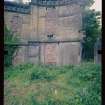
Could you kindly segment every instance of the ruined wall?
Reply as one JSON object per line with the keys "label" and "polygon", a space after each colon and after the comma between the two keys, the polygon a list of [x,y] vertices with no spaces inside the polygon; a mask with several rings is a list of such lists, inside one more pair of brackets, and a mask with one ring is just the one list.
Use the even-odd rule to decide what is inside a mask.
{"label": "ruined wall", "polygon": [[46,64],[53,64],[62,65],[75,64],[79,64],[81,60],[81,47],[80,42],[73,42],[69,43],[49,43],[41,45],[41,63]]}
{"label": "ruined wall", "polygon": [[59,64],[62,65],[75,64],[79,64],[81,60],[81,46],[79,42],[72,42],[70,43],[60,43],[59,46],[59,51],[60,49],[59,54]]}
{"label": "ruined wall", "polygon": [[[74,5],[62,6],[53,8],[39,7],[39,17],[38,28],[39,32],[38,34],[40,38],[40,40],[48,40],[47,35],[52,34],[54,34],[54,39],[59,40],[64,40],[79,39],[83,37],[83,33],[80,32],[80,31],[82,28],[82,17],[81,10],[80,6],[76,5],[72,4]],[[35,10],[36,10],[35,6],[34,9]]]}
{"label": "ruined wall", "polygon": [[14,65],[25,63],[27,63],[26,58],[26,47],[24,46],[20,46],[16,52],[14,53],[13,62]]}
{"label": "ruined wall", "polygon": [[47,35],[52,34],[54,34],[54,38],[58,40],[68,40],[80,38],[82,37],[83,33],[78,32],[82,29],[82,20],[81,9],[79,5],[72,4],[74,5],[63,6],[52,8],[41,7],[37,7],[32,5],[31,8],[31,13],[29,14],[25,14],[10,12],[4,12],[5,22],[13,31],[13,32],[18,34],[22,36],[20,37],[25,40],[38,40],[36,39],[43,40],[48,40]]}
{"label": "ruined wall", "polygon": [[30,19],[31,21],[31,16],[28,14],[24,14],[12,12],[9,12],[5,11],[4,14],[4,18],[6,26],[8,26],[8,28],[10,28],[13,32],[15,34],[19,35],[21,40],[24,41],[22,40],[27,40],[30,34],[31,30],[31,24]]}
{"label": "ruined wall", "polygon": [[[24,14],[12,12],[8,12],[6,11],[4,12],[5,24],[10,28],[11,28],[14,33],[20,35],[22,43],[23,42],[29,43],[27,42],[29,41],[48,41],[48,35],[54,34],[53,39],[54,40],[62,40],[62,41],[82,39],[83,35],[84,34],[79,31],[82,29],[82,18],[81,9],[79,5],[78,5],[72,4],[74,5],[63,6],[52,8],[40,7],[34,6],[36,5],[31,5],[31,10],[30,14]],[[23,47],[18,50],[17,55],[13,61],[15,65],[16,64],[23,62],[41,63],[46,64],[56,64],[61,65],[72,64],[76,64],[80,63],[81,59],[81,47],[80,42],[69,42],[65,43],[42,43],[35,46],[27,46]]]}
{"label": "ruined wall", "polygon": [[62,6],[56,9],[58,9],[58,17],[59,17],[57,25],[57,30],[56,32],[58,37],[57,38],[62,40],[62,39],[64,40],[77,39],[82,37],[82,33],[78,33],[80,32],[78,31],[82,29],[82,22],[81,7],[80,9],[79,5],[76,5],[74,4],[70,6],[69,5],[67,6]]}
{"label": "ruined wall", "polygon": [[6,12],[5,10],[4,14],[4,18],[6,26],[8,26],[8,28],[10,28],[13,32],[13,33],[17,34],[21,34],[22,30],[22,22],[23,18],[22,20],[22,14],[10,12]]}

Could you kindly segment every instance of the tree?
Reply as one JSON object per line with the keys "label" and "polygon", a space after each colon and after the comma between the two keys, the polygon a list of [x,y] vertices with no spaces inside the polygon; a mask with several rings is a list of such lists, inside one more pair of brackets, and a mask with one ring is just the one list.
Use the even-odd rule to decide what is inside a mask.
{"label": "tree", "polygon": [[97,39],[97,38],[101,36],[101,30],[99,18],[100,18],[100,12],[97,12],[93,10],[87,9],[85,9],[83,19],[83,26],[85,31],[86,37],[84,38],[83,49],[83,59],[87,59],[87,60],[95,58],[94,57],[94,45]]}

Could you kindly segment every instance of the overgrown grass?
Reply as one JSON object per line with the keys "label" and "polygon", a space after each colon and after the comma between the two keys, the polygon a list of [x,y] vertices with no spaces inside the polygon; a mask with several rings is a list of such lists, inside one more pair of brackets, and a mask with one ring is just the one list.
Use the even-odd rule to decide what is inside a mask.
{"label": "overgrown grass", "polygon": [[96,65],[90,62],[86,63],[82,63],[81,65],[73,66],[65,66],[61,67],[55,66],[47,66],[41,65],[41,66],[30,64],[19,65],[14,67],[5,68],[5,73],[4,78],[5,76],[4,87],[4,97],[5,105],[101,105],[101,67],[100,65]]}

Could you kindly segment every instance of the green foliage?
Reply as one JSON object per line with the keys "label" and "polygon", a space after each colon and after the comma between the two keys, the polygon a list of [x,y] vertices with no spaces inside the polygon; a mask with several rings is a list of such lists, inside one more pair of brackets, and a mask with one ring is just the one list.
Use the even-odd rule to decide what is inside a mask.
{"label": "green foliage", "polygon": [[83,59],[87,59],[87,60],[95,58],[94,57],[94,45],[98,37],[99,38],[101,35],[101,29],[100,22],[98,18],[100,17],[100,12],[98,12],[91,10],[87,9],[89,10],[85,10],[84,12],[83,21],[83,25],[84,29],[82,30],[85,30],[86,37],[84,38],[83,49]]}
{"label": "green foliage", "polygon": [[13,44],[19,42],[20,40],[19,41],[19,36],[18,35],[14,35],[10,29],[6,26],[4,26],[4,44]]}
{"label": "green foliage", "polygon": [[[5,105],[10,105],[14,104],[19,105],[63,105],[101,105],[101,66],[99,65],[94,64],[90,62],[86,62],[88,63],[83,63],[79,65],[75,66],[64,66],[60,67],[56,66],[47,66],[41,65],[41,66],[30,64],[18,65],[14,67],[7,67],[4,74],[4,93]],[[56,94],[55,92],[56,89]]]}
{"label": "green foliage", "polygon": [[17,35],[13,35],[12,32],[13,31],[10,31],[5,25],[4,30],[4,44],[5,44],[4,48],[5,52],[4,59],[4,64],[5,66],[9,66],[12,65],[12,61],[13,55],[16,50],[18,47],[16,46],[10,45],[12,44],[20,42],[19,41],[19,37],[18,39]]}

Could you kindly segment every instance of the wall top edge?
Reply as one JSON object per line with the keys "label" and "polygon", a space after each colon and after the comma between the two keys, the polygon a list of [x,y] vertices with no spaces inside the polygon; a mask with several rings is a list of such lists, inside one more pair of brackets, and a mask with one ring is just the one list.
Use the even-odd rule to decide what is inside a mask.
{"label": "wall top edge", "polygon": [[4,1],[4,5],[6,5],[15,6],[28,8],[32,5],[37,6],[41,7],[39,6],[44,7],[50,7],[61,6],[65,6],[67,5],[78,4],[76,5],[80,4],[78,0],[58,0],[54,1],[56,0],[53,1],[53,0],[45,2],[42,0],[37,0],[39,1],[35,0],[33,0],[27,4],[14,2],[8,1]]}

